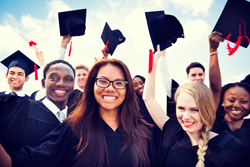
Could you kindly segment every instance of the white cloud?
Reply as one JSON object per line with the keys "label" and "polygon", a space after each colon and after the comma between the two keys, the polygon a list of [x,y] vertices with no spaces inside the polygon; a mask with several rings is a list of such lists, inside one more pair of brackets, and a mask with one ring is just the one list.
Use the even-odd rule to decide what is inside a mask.
{"label": "white cloud", "polygon": [[184,13],[192,12],[192,15],[197,16],[201,14],[205,16],[207,15],[210,8],[212,6],[213,0],[171,0],[175,7],[176,8]]}

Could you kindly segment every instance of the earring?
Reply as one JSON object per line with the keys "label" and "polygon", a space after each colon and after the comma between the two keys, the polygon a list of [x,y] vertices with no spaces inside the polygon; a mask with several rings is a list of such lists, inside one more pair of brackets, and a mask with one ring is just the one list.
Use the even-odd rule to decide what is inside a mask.
{"label": "earring", "polygon": [[223,106],[224,106],[224,104],[220,105]]}

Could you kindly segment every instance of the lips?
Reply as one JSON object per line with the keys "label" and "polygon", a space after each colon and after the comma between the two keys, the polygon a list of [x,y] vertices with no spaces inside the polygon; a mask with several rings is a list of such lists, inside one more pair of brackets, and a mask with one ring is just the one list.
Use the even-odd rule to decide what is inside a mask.
{"label": "lips", "polygon": [[236,110],[238,111],[234,110],[231,112],[235,115],[239,115],[243,112],[241,111],[240,111]]}
{"label": "lips", "polygon": [[182,121],[184,126],[187,127],[191,127],[195,122]]}

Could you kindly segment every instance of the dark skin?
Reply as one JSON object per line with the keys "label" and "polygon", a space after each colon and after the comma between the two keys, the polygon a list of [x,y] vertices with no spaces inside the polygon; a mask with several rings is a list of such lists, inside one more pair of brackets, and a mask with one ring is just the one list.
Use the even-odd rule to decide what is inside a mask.
{"label": "dark skin", "polygon": [[[213,94],[215,102],[215,106],[218,107],[220,101],[221,83],[221,77],[218,58],[218,53],[210,55],[209,70],[209,74],[210,88]],[[209,40],[209,44],[210,54],[216,52],[217,52],[217,48],[219,47],[219,43],[224,41],[224,38],[221,37],[222,33],[215,31],[210,34],[208,38]]]}
{"label": "dark skin", "polygon": [[52,102],[61,110],[63,110],[66,106],[68,99],[72,93],[73,92],[74,84],[74,74],[71,68],[67,65],[62,63],[58,63],[51,66],[50,67],[46,74],[46,78],[42,80],[42,85],[46,90],[46,97]]}

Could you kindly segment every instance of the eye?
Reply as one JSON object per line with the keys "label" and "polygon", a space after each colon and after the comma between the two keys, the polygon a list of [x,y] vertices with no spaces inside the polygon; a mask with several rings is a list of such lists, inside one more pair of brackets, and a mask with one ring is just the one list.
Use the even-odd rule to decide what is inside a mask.
{"label": "eye", "polygon": [[233,99],[229,99],[227,100],[231,103],[234,103],[236,101]]}
{"label": "eye", "polygon": [[69,77],[67,77],[66,79],[65,77],[65,82],[73,82],[73,78]]}
{"label": "eye", "polygon": [[48,78],[52,81],[57,81],[58,79],[58,77],[56,76],[50,76],[50,78]]}
{"label": "eye", "polygon": [[192,109],[192,111],[196,112],[200,112],[199,111],[198,109]]}
{"label": "eye", "polygon": [[178,110],[184,110],[184,107],[178,106],[178,108],[177,106]]}
{"label": "eye", "polygon": [[246,104],[250,102],[248,101],[241,101],[242,104]]}
{"label": "eye", "polygon": [[108,83],[108,80],[102,79],[98,79],[98,83],[103,84],[104,84],[104,85]]}

